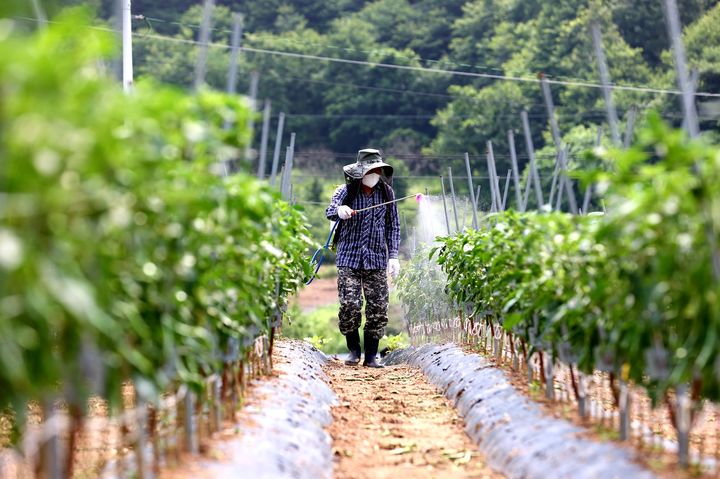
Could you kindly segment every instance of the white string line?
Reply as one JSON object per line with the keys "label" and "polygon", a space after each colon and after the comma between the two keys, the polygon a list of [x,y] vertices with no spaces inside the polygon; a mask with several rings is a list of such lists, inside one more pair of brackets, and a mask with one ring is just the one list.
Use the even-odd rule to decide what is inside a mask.
{"label": "white string line", "polygon": [[[478,78],[482,78],[530,83],[541,83],[540,78],[532,78],[451,70],[419,67],[367,61],[298,53],[241,46],[239,50],[248,52],[331,62],[400,70]],[[650,93],[676,95],[683,95],[679,90],[674,90],[635,86],[611,84],[609,88],[613,90],[632,91],[642,93]],[[153,34],[134,32],[132,36],[186,44],[201,45],[198,41]],[[576,82],[546,79],[549,84],[565,86],[574,86],[601,89],[603,85],[590,82]],[[694,95],[700,97],[707,97],[720,98],[720,93],[700,92],[695,92]],[[230,49],[230,45],[209,42],[208,46],[215,48]],[[119,33],[118,30],[106,27],[91,26],[87,28]],[[37,22],[37,19],[26,17],[13,17],[22,20],[29,20]]]}
{"label": "white string line", "polygon": [[[302,42],[282,37],[281,42],[288,44],[312,45],[313,46],[346,51],[351,52],[357,52],[367,54],[382,53],[386,51],[393,50],[393,47],[385,48],[376,48],[368,50],[364,49],[352,48],[325,43],[313,42]],[[484,65],[459,62],[447,59],[432,59],[420,56],[412,57],[402,56],[402,58],[412,60],[416,58],[421,61],[431,63],[444,64],[490,71],[503,72],[502,68]],[[199,30],[201,25],[189,24],[152,17],[147,17],[141,14],[134,15],[134,19],[140,21],[147,20],[187,27],[194,30]],[[577,78],[564,75],[548,75],[548,77],[572,79],[577,81]],[[226,33],[232,33],[231,29],[211,28],[211,31]],[[154,28],[150,22],[151,29],[155,32]],[[402,53],[396,50],[395,53]],[[247,36],[243,34],[244,39]]]}
{"label": "white string line", "polygon": [[[286,76],[274,78],[281,81],[288,80],[312,83],[347,86],[355,88],[412,95],[460,99],[471,102],[482,104],[483,100],[467,95],[458,95],[379,87],[343,82],[316,80]],[[431,119],[437,117],[433,115],[396,115],[374,114],[359,114],[331,115],[320,113],[285,113],[286,118],[308,118],[330,120],[341,118],[389,118],[412,119]],[[598,108],[583,111],[579,113],[564,113],[571,116],[586,119],[604,118],[607,114],[605,109]],[[660,114],[664,119],[675,118],[684,118],[681,114],[668,112],[664,112]],[[155,65],[155,64],[172,65],[172,60],[152,59],[148,64]],[[518,115],[506,113],[492,115],[493,118],[511,118]],[[546,118],[547,113],[528,113],[529,118]],[[526,108],[536,106],[545,107],[544,103],[525,103],[519,106]],[[714,120],[716,115],[698,115],[700,120]],[[477,116],[463,116],[453,115],[453,118],[477,118]],[[618,109],[618,113],[631,110],[629,108],[624,110]],[[271,119],[277,119],[278,115],[272,115]]]}
{"label": "white string line", "polygon": [[[419,67],[341,58],[272,50],[241,46],[240,50],[248,52],[315,60],[400,70],[452,75],[477,78],[484,78],[531,83],[541,83],[540,79],[460,71]],[[623,85],[611,85],[610,89],[617,90],[662,94],[683,95],[679,90],[672,90]],[[186,44],[200,45],[199,41],[142,33],[133,33],[134,36]],[[575,82],[547,79],[547,83],[565,86],[574,86],[601,89],[604,85],[588,82]],[[695,96],[720,98],[720,93],[696,92]],[[207,44],[215,48],[230,49],[229,45],[214,43]]]}

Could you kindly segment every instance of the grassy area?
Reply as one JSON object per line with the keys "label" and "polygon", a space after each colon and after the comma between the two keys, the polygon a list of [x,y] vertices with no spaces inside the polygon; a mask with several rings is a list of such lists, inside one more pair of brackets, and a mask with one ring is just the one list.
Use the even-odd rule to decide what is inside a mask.
{"label": "grassy area", "polygon": [[288,322],[283,327],[283,335],[292,338],[308,340],[324,352],[330,354],[345,352],[345,339],[340,333],[337,326],[338,305],[335,304],[317,308],[309,312],[303,312],[298,305],[292,305],[287,314]]}
{"label": "grassy area", "polygon": [[[282,332],[283,336],[291,338],[307,340],[327,354],[347,353],[345,339],[338,331],[337,320],[339,306],[337,303],[316,308],[310,311],[304,311],[296,304],[291,305],[287,313],[288,321],[284,324]],[[392,292],[390,296],[389,315],[389,322],[386,332],[386,337],[380,341],[380,350],[386,347],[394,349],[408,345],[409,341],[403,326],[402,313],[399,300],[396,293]]]}

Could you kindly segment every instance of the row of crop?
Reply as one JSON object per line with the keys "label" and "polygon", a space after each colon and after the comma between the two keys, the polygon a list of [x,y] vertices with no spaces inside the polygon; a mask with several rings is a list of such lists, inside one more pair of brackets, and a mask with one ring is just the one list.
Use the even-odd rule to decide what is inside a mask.
{"label": "row of crop", "polygon": [[27,401],[62,399],[83,409],[89,395],[99,395],[119,405],[123,381],[133,380],[139,394],[150,400],[179,382],[201,389],[204,377],[219,371],[226,356],[252,344],[252,339],[269,331],[288,294],[299,287],[308,270],[302,259],[310,243],[302,215],[266,186],[245,174],[222,177],[224,161],[238,158],[247,137],[244,127],[249,110],[241,99],[209,91],[191,95],[163,86],[141,82],[129,96],[103,73],[102,60],[113,54],[114,37],[86,27],[88,21],[74,12],[43,32],[31,36],[15,31],[19,26],[5,20],[0,33],[0,224],[0,408],[11,406],[21,426]]}
{"label": "row of crop", "polygon": [[[604,154],[611,170],[593,176],[608,212],[599,215],[583,216],[542,212],[521,214],[512,211],[491,217],[477,230],[442,239],[443,245],[430,252],[442,269],[431,274],[447,274],[447,284],[417,293],[407,286],[401,294],[408,309],[417,309],[414,319],[428,319],[421,311],[428,295],[447,295],[453,304],[471,306],[475,318],[487,319],[518,335],[534,350],[546,352],[587,372],[602,370],[644,386],[656,401],[669,393],[690,386],[694,396],[720,400],[720,336],[719,279],[712,270],[720,232],[720,149],[703,140],[689,142],[683,134],[652,118],[649,127],[640,133],[638,144],[626,151],[611,151]],[[431,277],[426,273],[431,264],[418,260],[404,271],[404,285],[411,285],[410,278]],[[442,297],[435,297],[432,302],[442,304]]]}

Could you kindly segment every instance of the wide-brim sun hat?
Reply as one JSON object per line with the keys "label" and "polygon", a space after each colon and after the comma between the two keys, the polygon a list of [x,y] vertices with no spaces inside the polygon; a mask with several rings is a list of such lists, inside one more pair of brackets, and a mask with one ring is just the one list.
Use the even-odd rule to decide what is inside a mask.
{"label": "wide-brim sun hat", "polygon": [[383,168],[383,175],[388,178],[392,176],[394,167],[384,162],[379,150],[367,148],[358,151],[356,162],[342,167],[347,181],[362,179],[366,173],[376,168]]}

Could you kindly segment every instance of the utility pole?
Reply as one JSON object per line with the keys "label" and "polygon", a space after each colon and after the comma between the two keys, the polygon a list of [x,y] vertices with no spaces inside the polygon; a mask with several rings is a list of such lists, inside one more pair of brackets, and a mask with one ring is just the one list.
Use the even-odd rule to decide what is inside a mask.
{"label": "utility pole", "polygon": [[249,140],[246,146],[244,154],[246,160],[250,162],[253,141],[255,120],[256,104],[257,93],[258,89],[259,75],[258,71],[252,71],[250,79],[250,86],[249,91],[250,107],[251,111],[248,120],[247,126],[249,133]]}
{"label": "utility pole", "polygon": [[32,5],[38,24],[39,29],[43,30],[47,28],[47,17],[45,12],[41,5],[39,0],[32,0]]}
{"label": "utility pole", "polygon": [[699,134],[699,129],[696,106],[695,105],[695,93],[692,87],[686,61],[685,50],[681,35],[681,28],[676,0],[665,0],[665,7],[667,19],[668,29],[676,67],[678,84],[682,94],[683,115],[685,119],[687,132],[691,138],[696,138]]}
{"label": "utility pole", "polygon": [[122,70],[123,86],[124,91],[128,93],[132,90],[133,84],[133,68],[132,45],[132,33],[131,0],[118,0],[122,2],[122,40],[123,66]]}
{"label": "utility pole", "polygon": [[206,76],[207,64],[208,44],[210,40],[210,35],[213,11],[214,9],[214,0],[205,0],[202,19],[199,36],[199,44],[198,59],[196,64],[194,82],[194,89],[196,92],[204,85]]}
{"label": "utility pole", "polygon": [[[519,171],[516,152],[516,147],[514,138],[514,134],[513,130],[508,130],[508,142],[510,150],[512,174],[513,176],[513,182],[515,191],[517,207],[519,211],[522,211],[522,195],[519,178]],[[528,180],[531,178],[528,176]]]}
{"label": "utility pole", "polygon": [[[238,60],[242,36],[243,20],[243,14],[233,13],[233,29],[231,37],[231,51],[227,79],[226,91],[228,95],[232,96],[236,94],[237,76]],[[226,119],[223,126],[224,130],[229,130],[232,126],[231,120]],[[224,171],[227,176],[227,162],[223,160]],[[232,160],[230,165],[235,165],[233,169],[237,169],[236,160]]]}
{"label": "utility pole", "polygon": [[474,191],[472,179],[472,173],[469,158],[469,154],[466,152],[464,156],[465,158],[466,171],[468,176],[469,194],[472,203],[473,213],[473,226],[477,231],[478,227],[477,206],[474,194]]}
{"label": "utility pole", "polygon": [[243,14],[233,13],[233,30],[231,38],[231,51],[226,90],[229,95],[234,95],[236,92],[238,61],[242,37],[243,21]]}
{"label": "utility pole", "polygon": [[619,134],[617,113],[612,98],[612,92],[610,86],[610,78],[606,59],[602,45],[602,41],[600,27],[598,23],[594,22],[591,27],[593,41],[600,77],[607,113],[611,136],[613,143],[616,147],[621,144],[620,133]]}
{"label": "utility pole", "polygon": [[261,180],[265,177],[265,169],[269,131],[269,126],[271,110],[271,101],[266,99],[264,103],[263,116],[263,123],[261,136],[261,140],[259,162],[257,177]]}
{"label": "utility pole", "polygon": [[450,186],[451,192],[451,199],[453,210],[456,231],[460,231],[459,219],[458,221],[457,205],[454,184],[451,167],[448,167],[448,178]]}
{"label": "utility pole", "polygon": [[628,113],[625,135],[623,143],[623,147],[626,149],[630,147],[633,138],[634,126],[637,114],[637,106],[632,106]]}
{"label": "utility pole", "polygon": [[[538,209],[542,208],[544,204],[544,200],[535,157],[535,152],[530,129],[528,115],[526,110],[521,111],[521,117],[528,155],[529,157],[529,166],[530,170],[528,178],[528,182],[532,179],[535,189]],[[526,211],[529,195],[529,188],[528,186],[523,203],[523,211]]]}
{"label": "utility pole", "polygon": [[270,185],[275,186],[276,179],[281,148],[283,132],[285,115],[282,111],[279,115],[274,152],[273,156],[273,160],[270,177]]}

